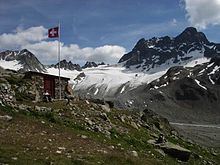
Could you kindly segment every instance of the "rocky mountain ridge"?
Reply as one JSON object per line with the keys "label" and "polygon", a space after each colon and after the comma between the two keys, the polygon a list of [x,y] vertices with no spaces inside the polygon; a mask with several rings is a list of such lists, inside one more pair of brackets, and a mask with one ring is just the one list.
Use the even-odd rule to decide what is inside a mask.
{"label": "rocky mountain ridge", "polygon": [[[62,68],[66,70],[73,70],[82,71],[82,69],[90,68],[94,67],[98,67],[100,65],[105,65],[105,63],[104,62],[100,63],[91,62],[87,61],[82,67],[78,64],[73,64],[70,60],[68,63],[65,59],[61,61],[60,62],[60,68]],[[48,67],[58,68],[59,67],[59,63],[55,64],[53,64]]]}
{"label": "rocky mountain ridge", "polygon": [[[41,72],[47,72],[47,69],[45,68],[57,68],[59,67],[59,63],[55,64],[48,65],[44,65],[39,61],[35,55],[28,50],[26,49],[24,49],[20,51],[15,51],[9,50],[1,52],[0,53],[0,60],[2,60],[10,62],[11,61],[15,62],[14,66],[16,64],[18,69],[15,69],[17,67],[13,66],[11,67],[20,72],[32,71]],[[82,69],[94,67],[96,67],[100,65],[105,65],[105,63],[104,62],[96,64],[95,62],[89,62],[87,61],[84,66],[81,67],[79,64],[73,64],[70,60],[69,62],[65,59],[61,61],[60,62],[60,68],[73,71],[74,70],[78,71],[82,71]],[[6,68],[7,70],[7,65]]]}
{"label": "rocky mountain ridge", "polygon": [[[60,62],[60,68],[67,70],[68,69],[69,70],[73,70],[82,71],[82,69],[79,64],[73,64],[70,60],[68,63],[65,59],[61,61]],[[59,63],[55,64],[53,64],[48,67],[59,68]]]}
{"label": "rocky mountain ridge", "polygon": [[20,66],[21,64],[21,68],[18,70],[21,72],[29,71],[46,72],[46,69],[44,65],[37,59],[35,55],[26,49],[24,49],[20,51],[10,51],[8,50],[0,53],[0,58],[1,60],[10,61],[17,61]]}
{"label": "rocky mountain ridge", "polygon": [[132,50],[132,51],[124,55],[119,61],[119,63],[123,63],[127,67],[141,70],[146,72],[153,70],[157,68],[167,69],[172,66],[184,65],[185,64],[192,60],[204,57],[207,58],[215,57],[220,55],[220,44],[211,42],[209,42],[204,33],[198,32],[196,28],[188,27],[180,34],[176,37],[172,38],[168,36],[157,38],[156,37],[146,40],[144,38],[140,39]]}
{"label": "rocky mountain ridge", "polygon": [[103,62],[96,64],[98,63],[92,62],[87,61],[84,66],[82,66],[83,69],[88,68],[94,67],[98,67],[100,65],[105,65],[105,63]]}

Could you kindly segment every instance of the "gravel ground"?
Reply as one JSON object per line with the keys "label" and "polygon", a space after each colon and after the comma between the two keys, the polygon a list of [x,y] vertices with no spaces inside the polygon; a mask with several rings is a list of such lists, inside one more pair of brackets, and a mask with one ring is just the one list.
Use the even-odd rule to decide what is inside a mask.
{"label": "gravel ground", "polygon": [[213,127],[213,125],[210,127],[208,127],[208,125],[201,126],[195,125],[188,125],[172,124],[172,125],[180,134],[186,138],[195,142],[202,145],[209,147],[220,147],[220,129],[219,125],[216,125],[216,127]]}

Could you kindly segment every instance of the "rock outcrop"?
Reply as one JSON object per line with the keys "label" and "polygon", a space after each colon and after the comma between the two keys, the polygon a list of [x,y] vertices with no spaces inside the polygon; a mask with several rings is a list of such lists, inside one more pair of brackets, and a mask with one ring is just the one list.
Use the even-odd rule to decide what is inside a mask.
{"label": "rock outcrop", "polygon": [[92,62],[87,61],[85,65],[81,67],[84,69],[87,68],[98,67],[100,65],[105,65],[105,63],[103,62],[96,64],[98,63]]}
{"label": "rock outcrop", "polygon": [[[60,68],[64,69],[67,70],[73,70],[82,71],[82,69],[79,64],[73,64],[70,60],[68,63],[65,59],[61,61],[60,62]],[[55,64],[53,64],[48,67],[50,67],[59,68],[59,63]]]}

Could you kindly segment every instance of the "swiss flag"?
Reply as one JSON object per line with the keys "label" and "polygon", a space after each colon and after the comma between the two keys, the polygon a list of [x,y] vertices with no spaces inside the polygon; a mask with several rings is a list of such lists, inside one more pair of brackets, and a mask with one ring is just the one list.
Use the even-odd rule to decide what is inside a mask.
{"label": "swiss flag", "polygon": [[48,29],[48,37],[50,38],[54,38],[59,37],[59,27],[56,27]]}

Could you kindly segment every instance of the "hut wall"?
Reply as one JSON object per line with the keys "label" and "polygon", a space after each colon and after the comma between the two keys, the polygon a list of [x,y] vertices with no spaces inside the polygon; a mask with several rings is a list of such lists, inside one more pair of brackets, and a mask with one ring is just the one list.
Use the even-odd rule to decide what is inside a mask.
{"label": "hut wall", "polygon": [[[68,83],[68,81],[64,79],[61,79],[61,98],[64,98],[65,94],[64,95],[65,90],[64,92],[65,88],[65,87]],[[59,94],[60,96],[59,91],[59,79],[55,79],[55,99],[59,99]]]}

